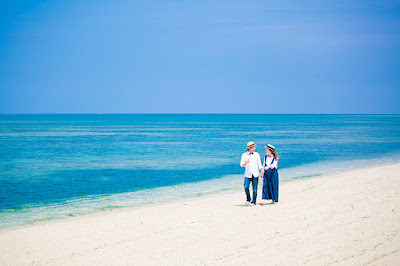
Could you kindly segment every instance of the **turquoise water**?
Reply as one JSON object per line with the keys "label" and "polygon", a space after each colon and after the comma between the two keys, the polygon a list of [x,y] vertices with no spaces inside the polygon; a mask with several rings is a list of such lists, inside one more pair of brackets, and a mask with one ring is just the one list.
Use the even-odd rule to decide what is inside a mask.
{"label": "turquoise water", "polygon": [[275,145],[280,156],[280,180],[288,180],[341,171],[371,165],[400,161],[400,115],[394,115],[166,115],[112,114],[58,115],[0,115],[0,227],[5,227],[117,208],[174,200],[232,189],[241,188],[243,181],[243,169],[239,165],[240,157],[248,141],[253,140],[258,144],[257,152],[264,154],[263,145],[270,143]]}

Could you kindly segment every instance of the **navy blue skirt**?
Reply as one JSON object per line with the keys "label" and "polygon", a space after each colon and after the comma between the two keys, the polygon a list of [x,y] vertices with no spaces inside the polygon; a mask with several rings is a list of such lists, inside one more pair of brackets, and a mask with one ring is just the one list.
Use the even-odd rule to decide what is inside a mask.
{"label": "navy blue skirt", "polygon": [[273,168],[274,169],[269,169],[265,171],[263,181],[263,190],[262,199],[271,200],[278,202],[279,186],[279,180],[278,173],[277,169]]}

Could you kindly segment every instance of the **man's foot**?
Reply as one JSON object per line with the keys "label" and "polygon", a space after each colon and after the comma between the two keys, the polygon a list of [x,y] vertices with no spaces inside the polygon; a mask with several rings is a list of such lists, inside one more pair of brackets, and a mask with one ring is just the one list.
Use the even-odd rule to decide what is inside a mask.
{"label": "man's foot", "polygon": [[269,203],[272,204],[276,204],[276,202],[272,201],[274,202]]}
{"label": "man's foot", "polygon": [[250,203],[249,201],[245,201],[247,202],[244,204],[248,206]]}
{"label": "man's foot", "polygon": [[260,202],[259,205],[265,205],[265,203],[264,202]]}
{"label": "man's foot", "polygon": [[249,206],[255,206],[255,204],[254,203],[250,203]]}

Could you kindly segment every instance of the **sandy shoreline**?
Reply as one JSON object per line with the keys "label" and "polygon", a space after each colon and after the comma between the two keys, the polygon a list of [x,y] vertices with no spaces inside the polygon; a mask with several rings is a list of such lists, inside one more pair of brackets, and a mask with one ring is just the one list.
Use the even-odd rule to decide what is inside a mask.
{"label": "sandy shoreline", "polygon": [[318,265],[343,264],[400,265],[400,164],[392,164],[333,175],[281,183],[280,190],[280,203],[275,205],[248,207],[243,205],[245,197],[243,192],[220,194],[165,204],[129,209],[48,222],[0,231],[0,265],[41,264],[65,265],[120,264],[168,264],[251,264],[262,265],[303,264]]}

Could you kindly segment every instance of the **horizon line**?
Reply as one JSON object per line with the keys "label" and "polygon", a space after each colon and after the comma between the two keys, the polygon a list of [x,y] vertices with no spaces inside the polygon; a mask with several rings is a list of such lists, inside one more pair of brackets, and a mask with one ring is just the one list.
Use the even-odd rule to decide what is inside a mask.
{"label": "horizon line", "polygon": [[103,113],[99,112],[99,113],[94,112],[92,113],[0,113],[0,115],[400,115],[400,113]]}

